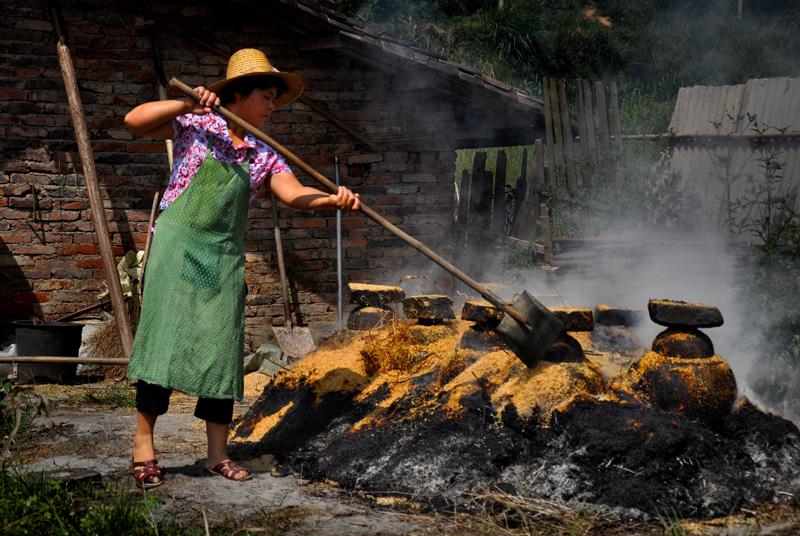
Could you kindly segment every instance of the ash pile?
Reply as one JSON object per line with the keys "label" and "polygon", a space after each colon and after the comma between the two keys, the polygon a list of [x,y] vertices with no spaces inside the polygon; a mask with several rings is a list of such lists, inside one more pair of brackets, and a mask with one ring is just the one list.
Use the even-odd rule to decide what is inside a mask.
{"label": "ash pile", "polygon": [[401,495],[439,505],[463,504],[471,495],[488,489],[594,507],[608,514],[628,518],[657,518],[666,514],[707,519],[770,501],[792,500],[800,491],[800,432],[791,422],[763,412],[738,395],[734,374],[703,329],[722,325],[722,315],[715,307],[667,300],[651,300],[647,309],[651,320],[665,327],[647,351],[636,339],[632,325],[645,319],[645,312],[600,305],[593,309],[552,309],[567,329],[537,365],[529,369],[492,332],[503,314],[485,301],[468,301],[457,320],[448,296],[405,296],[400,287],[360,286],[350,293],[359,306],[350,316],[350,334],[331,338],[289,370],[277,374],[251,409],[233,424],[232,436],[241,456],[271,453],[305,477],[333,480],[350,489]]}

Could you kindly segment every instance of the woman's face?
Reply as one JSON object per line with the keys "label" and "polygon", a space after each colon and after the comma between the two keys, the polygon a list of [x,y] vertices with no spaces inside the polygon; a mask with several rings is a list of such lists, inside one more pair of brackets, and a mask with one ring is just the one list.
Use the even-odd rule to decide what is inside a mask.
{"label": "woman's face", "polygon": [[278,95],[277,88],[272,87],[268,89],[256,89],[247,97],[243,99],[236,95],[237,100],[231,107],[231,111],[238,115],[246,121],[257,126],[264,124],[270,117],[275,107],[275,100]]}

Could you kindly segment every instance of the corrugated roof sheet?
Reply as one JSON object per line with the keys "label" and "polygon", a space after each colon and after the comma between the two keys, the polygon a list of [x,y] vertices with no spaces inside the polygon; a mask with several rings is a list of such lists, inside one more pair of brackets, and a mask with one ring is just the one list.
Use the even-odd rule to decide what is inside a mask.
{"label": "corrugated roof sheet", "polygon": [[672,142],[669,160],[669,170],[680,174],[685,199],[699,204],[704,218],[708,223],[721,228],[726,219],[729,199],[734,202],[753,195],[747,189],[765,176],[763,155],[775,151],[775,159],[782,167],[778,173],[783,176],[779,189],[781,194],[790,193],[800,208],[800,138],[770,138],[756,143],[746,137],[760,132],[772,134],[782,130],[791,133],[800,132],[800,79],[788,78],[750,79],[746,84],[729,86],[700,86],[680,88],[670,127],[672,134],[683,137]]}

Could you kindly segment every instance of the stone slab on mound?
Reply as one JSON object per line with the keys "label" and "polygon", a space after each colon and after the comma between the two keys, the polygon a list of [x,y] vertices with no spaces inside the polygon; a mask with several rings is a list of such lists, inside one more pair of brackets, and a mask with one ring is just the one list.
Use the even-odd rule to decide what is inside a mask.
{"label": "stone slab on mound", "polygon": [[453,304],[452,300],[449,296],[434,294],[428,295],[407,296],[403,301],[403,309],[406,317],[425,321],[441,321],[447,319],[454,319]]}
{"label": "stone slab on mound", "polygon": [[710,305],[699,303],[690,303],[676,300],[660,299],[651,299],[648,303],[648,312],[652,322],[668,327],[685,327],[704,328],[717,327],[723,325],[723,317],[718,308]]}
{"label": "stone slab on mound", "polygon": [[348,287],[350,291],[350,303],[362,306],[377,307],[383,307],[395,303],[400,303],[405,297],[405,291],[400,287],[396,286],[378,285],[358,283],[348,283]]}

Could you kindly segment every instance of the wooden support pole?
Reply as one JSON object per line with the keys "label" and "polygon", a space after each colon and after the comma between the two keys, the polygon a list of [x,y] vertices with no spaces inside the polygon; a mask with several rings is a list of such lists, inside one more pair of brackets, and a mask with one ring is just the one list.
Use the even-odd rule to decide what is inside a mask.
{"label": "wooden support pole", "polygon": [[66,90],[76,139],[83,168],[92,215],[102,260],[115,318],[119,329],[124,355],[130,359],[133,339],[130,322],[117,271],[107,224],[105,217],[103,202],[99,187],[89,135],[70,52],[61,29],[60,13],[56,4],[48,1],[49,11],[54,21],[58,34],[57,50],[59,62]]}
{"label": "wooden support pole", "polygon": [[598,125],[602,147],[602,151],[607,152],[610,141],[610,134],[608,120],[608,113],[605,84],[601,81],[597,81],[595,84],[596,90]]}
{"label": "wooden support pole", "polygon": [[611,122],[612,133],[614,141],[614,146],[617,154],[621,156],[623,148],[621,136],[621,124],[619,102],[619,96],[618,85],[616,81],[611,81],[609,84],[609,91]]}
{"label": "wooden support pole", "polygon": [[541,140],[537,139],[534,144],[533,161],[533,173],[530,187],[529,204],[530,215],[532,222],[529,229],[529,234],[525,237],[532,241],[541,241],[541,224],[540,220],[541,216],[542,194],[545,184],[544,153],[544,148]]}
{"label": "wooden support pole", "polygon": [[581,79],[575,80],[576,93],[576,112],[577,116],[579,137],[576,143],[577,148],[576,157],[583,160],[588,156],[588,148],[586,144],[587,136],[585,117],[585,112],[583,84]]}
{"label": "wooden support pole", "polygon": [[587,79],[582,81],[583,90],[585,122],[587,139],[586,140],[586,145],[589,151],[592,155],[596,155],[596,134],[594,122],[593,100],[591,84]]}
{"label": "wooden support pole", "polygon": [[468,170],[462,170],[462,175],[459,187],[459,195],[457,211],[457,220],[460,225],[464,225],[468,222],[469,212],[470,186],[470,176]]}
{"label": "wooden support pole", "polygon": [[559,101],[561,121],[563,130],[564,148],[564,153],[566,168],[567,189],[571,195],[577,195],[579,187],[573,143],[574,135],[571,122],[566,90],[566,80],[559,80]]}
{"label": "wooden support pole", "polygon": [[564,186],[565,171],[564,156],[564,132],[562,124],[562,117],[560,111],[560,103],[558,87],[558,81],[555,79],[549,79],[550,91],[551,107],[553,118],[553,126],[555,142],[555,152],[556,172],[554,176],[556,179],[553,185],[557,184],[559,187]]}
{"label": "wooden support pole", "polygon": [[86,364],[109,365],[128,365],[129,359],[109,358],[92,358],[72,357],[50,356],[0,356],[0,363],[15,363],[70,364]]}
{"label": "wooden support pole", "polygon": [[487,226],[490,221],[491,201],[491,174],[485,170],[486,160],[486,151],[477,151],[474,156],[472,170],[470,186],[469,223],[478,226]]}
{"label": "wooden support pole", "polygon": [[505,209],[506,199],[505,192],[505,188],[507,176],[507,156],[505,150],[500,150],[497,155],[495,170],[492,200],[492,229],[497,233],[502,234],[504,230],[506,216]]}
{"label": "wooden support pole", "polygon": [[555,158],[553,128],[553,111],[551,106],[549,78],[545,78],[543,81],[544,118],[545,124],[545,166],[550,170],[551,177],[555,178]]}
{"label": "wooden support pole", "polygon": [[527,228],[530,224],[530,212],[525,209],[530,189],[528,186],[529,182],[527,179],[528,155],[528,149],[523,149],[522,161],[519,176],[516,183],[514,192],[514,202],[512,220],[510,235],[516,237],[520,236],[521,228],[526,230],[521,232],[527,233]]}
{"label": "wooden support pole", "polygon": [[[166,88],[167,82],[161,59],[160,44],[160,35],[157,27],[153,26],[150,30],[154,72],[156,76],[157,94],[159,100],[167,100],[167,95]],[[165,139],[165,145],[168,162],[169,173],[171,173],[173,166],[173,143],[172,139]]]}

